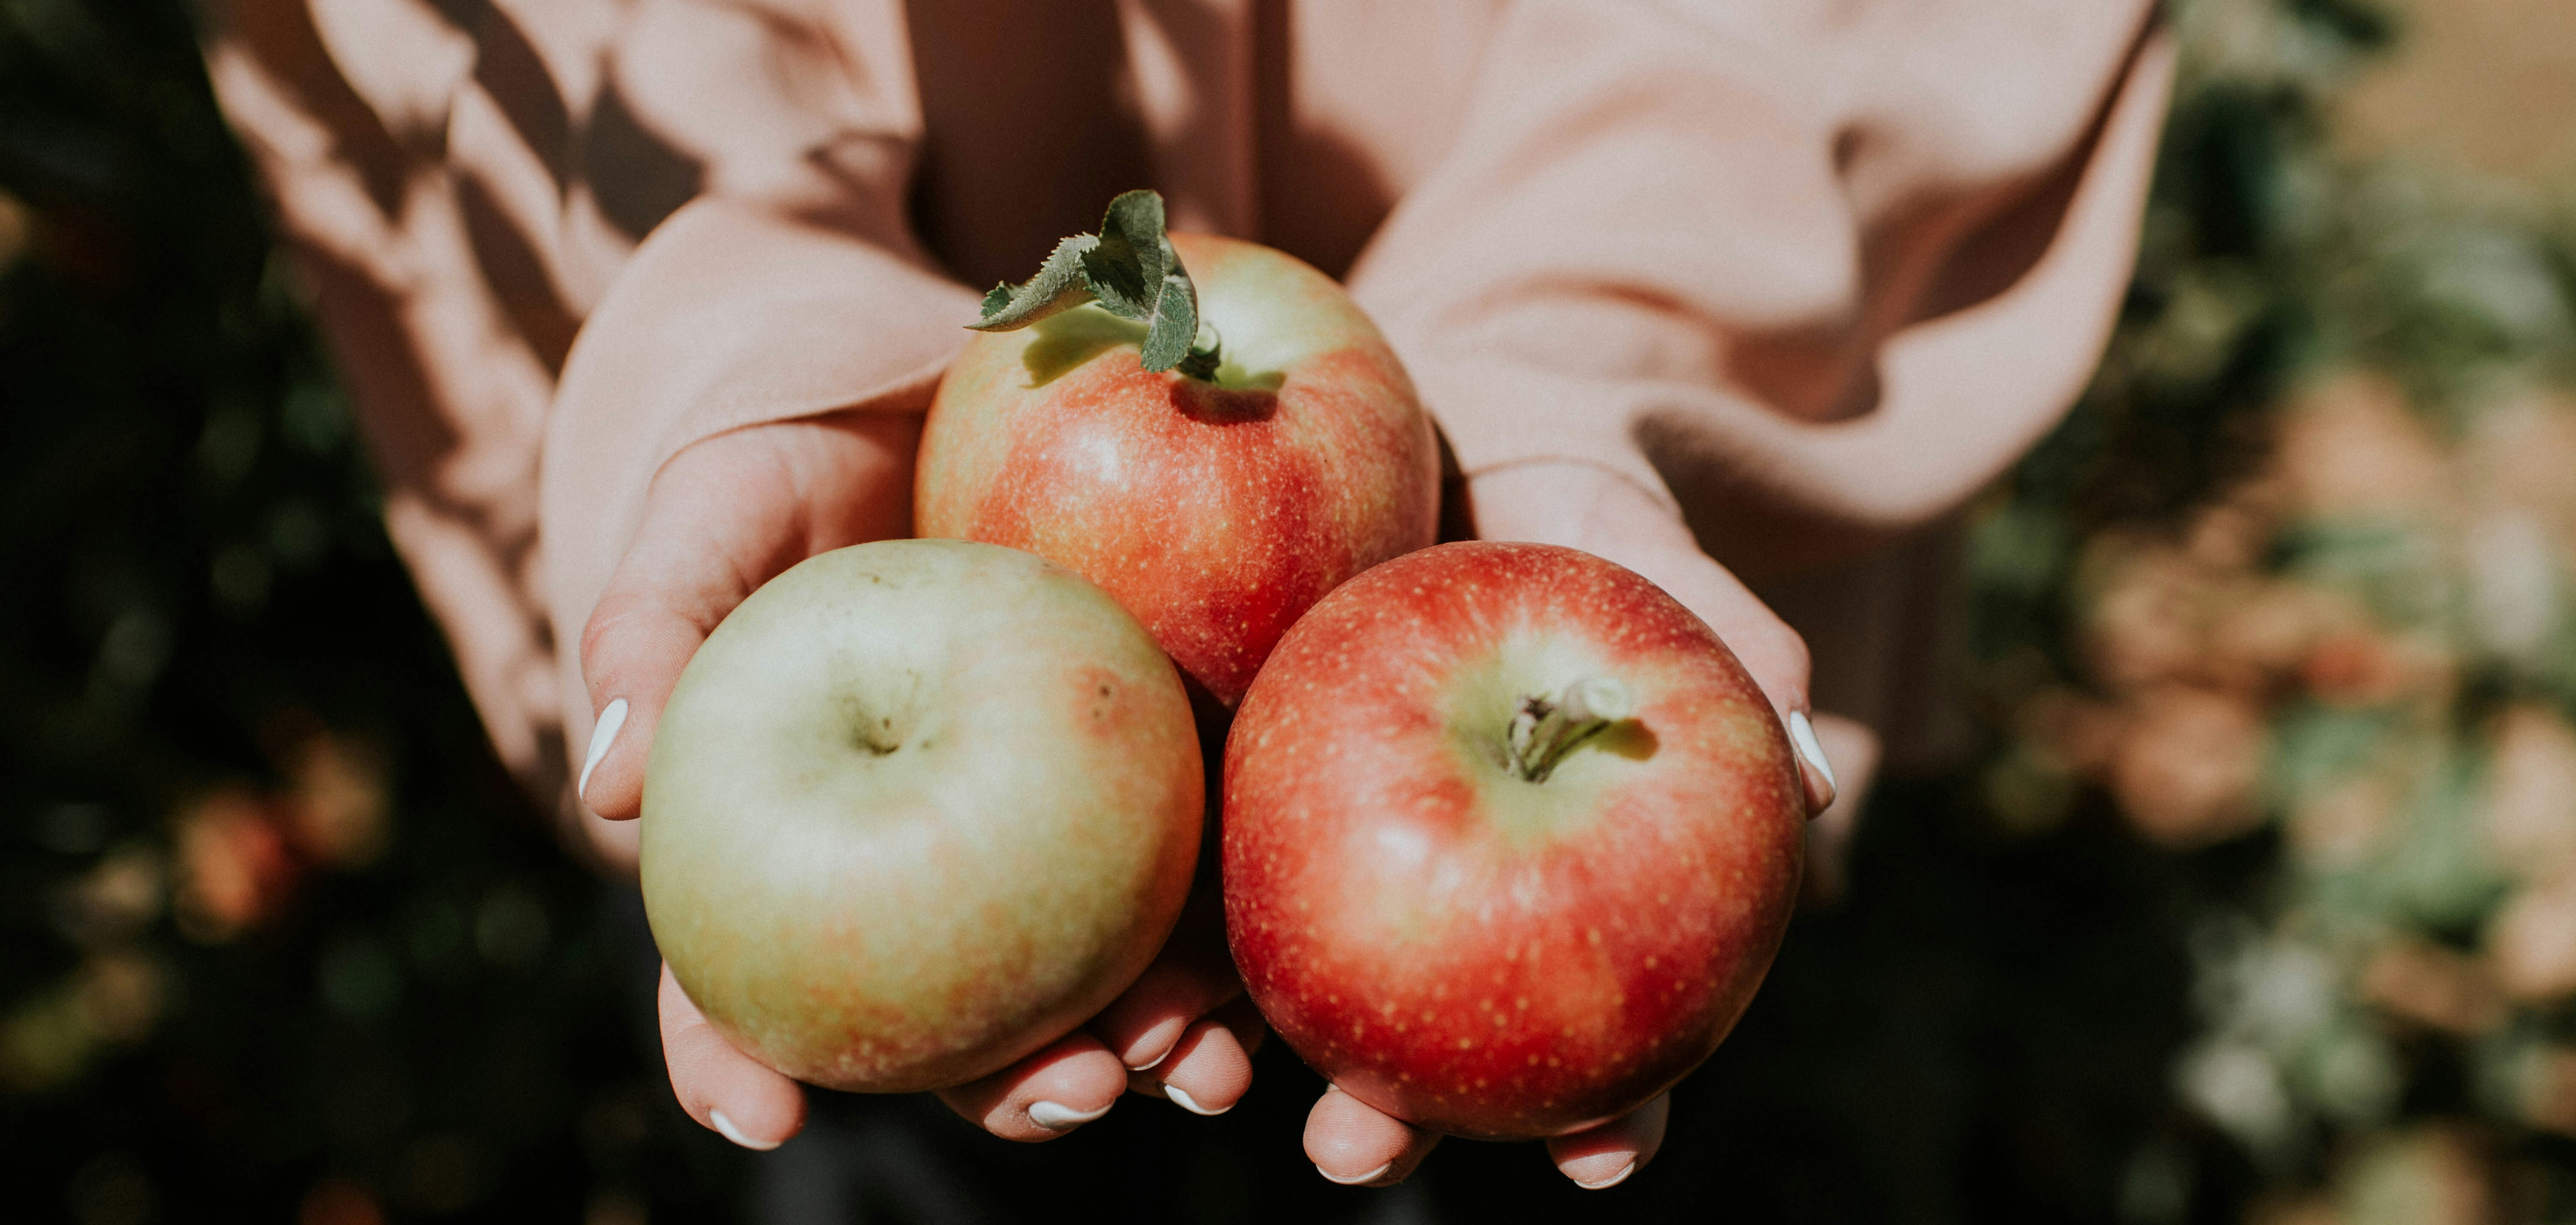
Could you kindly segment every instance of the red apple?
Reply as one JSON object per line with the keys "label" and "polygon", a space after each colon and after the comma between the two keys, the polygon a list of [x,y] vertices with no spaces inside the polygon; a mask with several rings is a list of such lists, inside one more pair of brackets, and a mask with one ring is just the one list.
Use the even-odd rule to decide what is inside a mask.
{"label": "red apple", "polygon": [[[1435,540],[1438,462],[1431,426],[1402,367],[1377,330],[1330,278],[1282,252],[1229,238],[1170,235],[1182,296],[1194,285],[1207,377],[1145,367],[1149,327],[1086,304],[974,338],[947,371],[927,420],[917,469],[916,526],[920,534],[986,541],[1034,552],[1091,578],[1137,616],[1181,669],[1228,707],[1238,700],[1282,633],[1327,591],[1371,566]],[[1153,201],[1151,236],[1161,237],[1160,201]]]}
{"label": "red apple", "polygon": [[1707,1058],[1748,1005],[1785,931],[1799,882],[1804,814],[1802,787],[1782,726],[1732,653],[1702,621],[1643,577],[1585,553],[1553,546],[1466,542],[1420,551],[1373,569],[1327,596],[1284,637],[1243,702],[1225,749],[1222,859],[1229,942],[1253,999],[1286,1043],[1343,1090],[1386,1113],[1441,1132],[1488,1138],[1550,1136],[1584,1128],[1647,1103]]}

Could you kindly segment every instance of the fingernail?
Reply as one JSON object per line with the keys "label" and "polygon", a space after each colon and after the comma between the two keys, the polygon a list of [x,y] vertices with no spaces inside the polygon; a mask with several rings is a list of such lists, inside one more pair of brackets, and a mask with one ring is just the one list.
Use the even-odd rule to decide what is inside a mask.
{"label": "fingernail", "polygon": [[1212,1117],[1224,1114],[1231,1106],[1221,1109],[1207,1109],[1198,1104],[1191,1095],[1179,1087],[1168,1083],[1163,1086],[1163,1091],[1169,1100],[1195,1114]]}
{"label": "fingernail", "polygon": [[779,1147],[780,1141],[757,1141],[745,1135],[736,1126],[721,1110],[712,1110],[710,1114],[710,1120],[715,1130],[729,1141],[745,1149],[756,1151],[768,1151]]}
{"label": "fingernail", "polygon": [[1159,1066],[1167,1060],[1176,1048],[1177,1043],[1163,1047],[1162,1051],[1151,1060],[1140,1064],[1130,1065],[1129,1070],[1133,1072],[1147,1072]]}
{"label": "fingernail", "polygon": [[1823,776],[1829,787],[1838,789],[1838,784],[1806,712],[1792,712],[1787,721],[1787,730],[1800,756]]}
{"label": "fingernail", "polygon": [[1339,1177],[1324,1169],[1319,1163],[1316,1167],[1320,1175],[1329,1181],[1340,1185],[1353,1186],[1370,1183],[1384,1176],[1391,1168],[1392,1162],[1387,1162],[1365,1173],[1352,1177]]}
{"label": "fingernail", "polygon": [[1598,1190],[1610,1188],[1627,1180],[1636,1170],[1636,1162],[1632,1159],[1606,1178],[1592,1181],[1573,1180],[1578,1187],[1588,1190]]}
{"label": "fingernail", "polygon": [[614,742],[628,715],[629,705],[625,698],[617,698],[601,711],[586,751],[586,758],[577,784],[576,797],[586,800],[586,788],[593,772]]}
{"label": "fingernail", "polygon": [[1089,1112],[1078,1112],[1062,1104],[1042,1100],[1028,1106],[1027,1115],[1032,1123],[1042,1128],[1053,1131],[1066,1130],[1097,1119],[1105,1115],[1111,1107],[1106,1105]]}

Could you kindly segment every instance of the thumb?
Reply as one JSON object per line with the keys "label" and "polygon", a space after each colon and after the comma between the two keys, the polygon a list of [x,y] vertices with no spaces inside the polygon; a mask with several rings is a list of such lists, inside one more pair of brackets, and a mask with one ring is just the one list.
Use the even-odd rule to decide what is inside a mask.
{"label": "thumb", "polygon": [[594,723],[576,783],[583,806],[612,821],[640,815],[646,762],[660,715],[688,661],[719,622],[763,582],[817,552],[908,531],[911,461],[920,423],[910,415],[855,413],[757,426],[705,439],[676,454],[654,478],[641,525],[589,617],[579,643],[585,688]]}

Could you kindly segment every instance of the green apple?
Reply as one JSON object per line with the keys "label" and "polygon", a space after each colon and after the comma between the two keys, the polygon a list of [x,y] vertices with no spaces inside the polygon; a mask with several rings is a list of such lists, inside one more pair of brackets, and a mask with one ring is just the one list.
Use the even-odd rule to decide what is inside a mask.
{"label": "green apple", "polygon": [[1090,581],[1025,552],[959,541],[906,540],[859,545],[810,558],[761,587],[722,622],[691,660],[662,716],[647,771],[641,841],[643,891],[654,936],[680,985],[719,1030],[746,1053],[793,1078],[836,1089],[895,1093],[958,1084],[999,1070],[1085,1022],[1135,980],[1169,935],[1190,886],[1204,803],[1202,766],[1189,703],[1176,670],[1137,621]]}

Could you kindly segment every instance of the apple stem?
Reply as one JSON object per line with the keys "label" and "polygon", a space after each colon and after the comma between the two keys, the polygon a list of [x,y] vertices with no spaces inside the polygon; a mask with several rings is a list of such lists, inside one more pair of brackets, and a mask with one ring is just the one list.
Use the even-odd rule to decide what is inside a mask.
{"label": "apple stem", "polygon": [[1175,364],[1174,369],[1186,376],[1208,382],[1215,381],[1222,362],[1222,339],[1213,323],[1200,319],[1198,334],[1190,350]]}
{"label": "apple stem", "polygon": [[1627,685],[1613,678],[1594,675],[1570,682],[1551,695],[1525,697],[1507,729],[1505,744],[1507,765],[1519,778],[1533,782],[1545,782],[1559,763],[1574,749],[1634,712],[1634,698]]}

